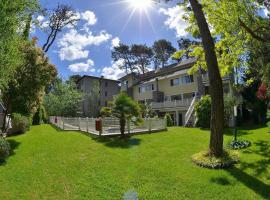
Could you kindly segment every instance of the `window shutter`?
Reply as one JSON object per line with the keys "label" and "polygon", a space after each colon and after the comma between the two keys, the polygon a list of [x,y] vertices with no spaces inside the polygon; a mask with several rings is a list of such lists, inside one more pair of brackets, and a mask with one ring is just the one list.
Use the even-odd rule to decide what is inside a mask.
{"label": "window shutter", "polygon": [[170,85],[173,86],[173,79],[170,80]]}
{"label": "window shutter", "polygon": [[141,87],[139,87],[139,93],[141,93]]}
{"label": "window shutter", "polygon": [[152,90],[154,90],[154,84],[152,84]]}

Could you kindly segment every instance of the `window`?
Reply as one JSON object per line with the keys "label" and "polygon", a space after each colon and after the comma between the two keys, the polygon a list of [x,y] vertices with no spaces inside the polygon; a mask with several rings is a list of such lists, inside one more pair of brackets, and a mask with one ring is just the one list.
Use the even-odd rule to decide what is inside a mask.
{"label": "window", "polygon": [[128,85],[128,80],[124,80],[123,83],[124,85]]}
{"label": "window", "polygon": [[105,97],[107,97],[107,91],[105,91]]}
{"label": "window", "polygon": [[105,87],[109,86],[108,85],[108,82],[105,82]]}
{"label": "window", "polygon": [[147,84],[149,85],[145,85],[139,86],[139,93],[143,93],[149,91],[153,91],[154,89],[154,84]]}
{"label": "window", "polygon": [[171,97],[171,101],[180,100],[182,100],[182,95],[180,94],[178,95],[172,95]]}
{"label": "window", "polygon": [[181,83],[182,81],[182,84],[188,84],[194,82],[193,75],[186,75],[181,78],[182,79]]}
{"label": "window", "polygon": [[108,103],[109,102],[105,101],[105,105],[107,108]]}
{"label": "window", "polygon": [[176,79],[171,79],[170,83],[172,87],[173,86],[176,86],[180,84],[180,82],[179,78],[174,78]]}

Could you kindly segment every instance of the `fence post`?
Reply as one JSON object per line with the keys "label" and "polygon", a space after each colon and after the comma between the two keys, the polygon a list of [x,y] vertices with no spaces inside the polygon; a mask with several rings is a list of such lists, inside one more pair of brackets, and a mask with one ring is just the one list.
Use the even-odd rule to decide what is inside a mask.
{"label": "fence post", "polygon": [[63,120],[61,116],[62,121],[63,125],[63,130],[65,130],[64,125],[64,118]]}
{"label": "fence post", "polygon": [[148,118],[149,132],[150,134],[152,129],[151,119],[152,118]]}
{"label": "fence post", "polygon": [[88,134],[88,117],[86,117],[86,131]]}
{"label": "fence post", "polygon": [[128,118],[127,124],[128,134],[130,134],[130,120]]}
{"label": "fence post", "polygon": [[100,137],[102,135],[103,127],[102,118],[99,118],[100,122],[100,126],[99,135]]}
{"label": "fence post", "polygon": [[81,123],[80,116],[78,119],[77,117],[79,130],[81,130],[81,126],[80,121]]}

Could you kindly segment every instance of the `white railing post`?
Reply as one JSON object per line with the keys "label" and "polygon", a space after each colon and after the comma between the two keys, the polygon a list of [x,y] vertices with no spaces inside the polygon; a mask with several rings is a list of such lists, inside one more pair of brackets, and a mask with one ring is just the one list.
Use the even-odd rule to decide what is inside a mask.
{"label": "white railing post", "polygon": [[64,125],[65,127],[64,120],[65,119],[62,120],[63,130],[65,130]]}
{"label": "white railing post", "polygon": [[100,137],[102,135],[103,127],[102,118],[99,118],[100,122],[100,126],[99,135]]}
{"label": "white railing post", "polygon": [[130,134],[130,120],[128,118],[127,124],[128,134]]}
{"label": "white railing post", "polygon": [[148,124],[149,128],[148,126],[149,130],[149,133],[151,133],[152,129],[151,118],[148,118]]}
{"label": "white railing post", "polygon": [[89,132],[88,125],[88,117],[86,117],[86,132],[88,133]]}
{"label": "white railing post", "polygon": [[79,130],[81,130],[81,118],[79,118],[81,117],[77,118]]}

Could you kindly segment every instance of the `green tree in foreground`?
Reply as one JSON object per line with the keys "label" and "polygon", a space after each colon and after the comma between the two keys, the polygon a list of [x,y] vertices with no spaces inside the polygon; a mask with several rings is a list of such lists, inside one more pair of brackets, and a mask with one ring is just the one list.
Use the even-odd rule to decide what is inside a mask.
{"label": "green tree in foreground", "polygon": [[23,30],[27,20],[29,13],[37,9],[38,5],[38,1],[34,0],[14,0],[10,1],[6,0],[1,0],[0,3],[0,63],[0,89],[2,90],[6,88],[9,82],[12,78],[13,73],[15,72],[17,67],[23,63],[23,55],[20,49],[23,39],[20,34],[22,34],[20,30]]}
{"label": "green tree in foreground", "polygon": [[131,121],[132,123],[137,124],[141,122],[141,111],[140,106],[137,102],[132,99],[125,93],[122,93],[117,96],[113,102],[111,107],[106,107],[102,108],[101,113],[104,116],[113,116],[119,119],[121,136],[123,138],[125,135],[125,128],[127,121]]}
{"label": "green tree in foreground", "polygon": [[80,103],[81,103],[83,99],[83,95],[76,88],[75,84],[71,82],[68,82],[64,83],[60,80],[59,80],[55,82],[53,87],[52,87],[50,92],[45,96],[44,101],[44,105],[47,112],[48,116],[76,116],[77,113],[80,109]]}

